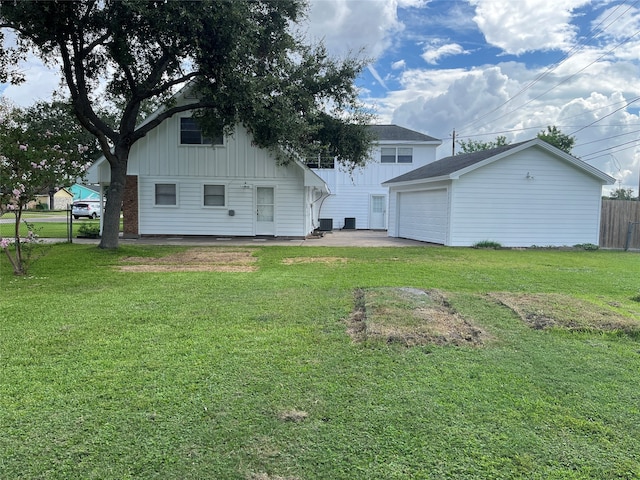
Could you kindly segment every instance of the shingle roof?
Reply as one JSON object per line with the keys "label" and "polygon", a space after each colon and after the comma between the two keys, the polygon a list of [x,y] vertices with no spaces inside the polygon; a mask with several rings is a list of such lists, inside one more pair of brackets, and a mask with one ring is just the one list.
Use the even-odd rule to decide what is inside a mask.
{"label": "shingle roof", "polygon": [[369,127],[379,140],[384,141],[410,141],[437,142],[442,143],[439,139],[402,127],[391,124],[389,125],[370,125]]}
{"label": "shingle roof", "polygon": [[446,157],[389,180],[383,183],[397,183],[446,176],[480,162],[492,157],[510,150],[528,142],[526,141],[490,149],[464,154]]}

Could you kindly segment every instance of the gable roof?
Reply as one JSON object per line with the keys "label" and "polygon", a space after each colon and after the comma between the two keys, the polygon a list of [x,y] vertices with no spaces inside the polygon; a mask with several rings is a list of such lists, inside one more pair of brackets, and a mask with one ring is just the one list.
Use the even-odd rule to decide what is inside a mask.
{"label": "gable roof", "polygon": [[386,125],[369,125],[369,128],[379,141],[388,141],[425,142],[441,144],[442,140],[437,139],[433,137],[406,128],[391,124]]}
{"label": "gable roof", "polygon": [[534,147],[542,148],[562,160],[573,165],[588,174],[597,178],[606,184],[613,184],[615,179],[594,167],[539,139],[535,138],[531,140],[480,151],[446,157],[386,181],[381,185],[386,185],[402,183],[410,183],[418,181],[431,181],[455,179],[464,174],[520,151]]}

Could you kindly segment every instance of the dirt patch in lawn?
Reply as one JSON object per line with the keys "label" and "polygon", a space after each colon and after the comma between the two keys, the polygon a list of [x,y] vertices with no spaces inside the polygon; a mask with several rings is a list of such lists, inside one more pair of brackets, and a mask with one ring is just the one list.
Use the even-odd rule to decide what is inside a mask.
{"label": "dirt patch in lawn", "polygon": [[412,288],[388,288],[359,289],[354,293],[355,301],[355,308],[348,322],[348,333],[355,342],[382,341],[386,343],[397,343],[408,347],[431,344],[444,345],[463,345],[480,346],[488,336],[484,331],[462,316],[452,308],[444,292],[437,290],[423,290]]}
{"label": "dirt patch in lawn", "polygon": [[125,265],[118,266],[119,271],[136,272],[202,272],[206,271],[219,272],[252,272],[257,270],[256,260],[251,249],[229,249],[198,247],[160,257],[126,257],[121,260]]}
{"label": "dirt patch in lawn", "polygon": [[620,331],[630,334],[640,334],[640,322],[624,316],[606,307],[599,305],[567,295],[559,294],[521,294],[502,292],[489,293],[491,298],[515,312],[530,327],[536,329],[560,328],[577,331]]}
{"label": "dirt patch in lawn", "polygon": [[320,263],[324,264],[347,263],[347,258],[339,257],[296,257],[294,258],[286,258],[282,260],[282,263],[288,265],[299,264]]}

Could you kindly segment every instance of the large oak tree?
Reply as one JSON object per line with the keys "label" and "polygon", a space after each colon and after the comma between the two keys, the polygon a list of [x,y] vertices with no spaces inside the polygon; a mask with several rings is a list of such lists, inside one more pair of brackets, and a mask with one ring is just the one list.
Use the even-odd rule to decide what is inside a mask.
{"label": "large oak tree", "polygon": [[[353,57],[338,60],[328,56],[322,45],[308,45],[293,29],[304,17],[306,6],[303,0],[214,0],[184,1],[111,0],[67,1],[0,1],[0,36],[12,31],[18,41],[14,46],[3,40],[0,49],[0,79],[19,80],[18,62],[32,52],[48,63],[58,65],[72,101],[75,114],[82,126],[96,137],[110,166],[111,180],[104,216],[101,248],[117,248],[119,215],[124,192],[128,159],[132,145],[166,119],[182,111],[195,109],[205,130],[224,129],[229,134],[237,124],[245,125],[258,146],[268,149],[283,163],[314,153],[334,156],[345,165],[352,168],[365,163],[371,139],[365,125],[371,119],[360,103],[354,81],[364,66],[363,61]],[[170,100],[177,88],[188,83],[197,94],[193,104],[179,107]],[[148,123],[139,124],[141,112],[149,104],[163,106],[161,113]],[[108,121],[98,113],[106,97],[118,110],[117,121]]]}

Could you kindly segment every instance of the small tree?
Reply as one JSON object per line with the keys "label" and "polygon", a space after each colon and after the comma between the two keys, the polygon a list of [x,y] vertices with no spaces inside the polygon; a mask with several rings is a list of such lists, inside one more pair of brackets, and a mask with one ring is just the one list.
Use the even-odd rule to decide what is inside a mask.
{"label": "small tree", "polygon": [[486,142],[474,140],[470,140],[466,141],[462,140],[455,142],[462,148],[458,153],[458,155],[462,154],[473,153],[473,152],[487,150],[498,147],[508,145],[507,140],[505,136],[497,136],[495,140],[493,141]]}
{"label": "small tree", "polygon": [[618,188],[611,192],[609,198],[616,200],[635,200],[633,189],[629,188],[625,189],[626,188]]}
{"label": "small tree", "polygon": [[562,133],[558,127],[554,126],[547,126],[547,130],[545,132],[544,130],[538,133],[537,138],[538,138],[548,143],[569,154],[571,154],[571,151],[575,143],[576,138]]}
{"label": "small tree", "polygon": [[56,188],[74,183],[77,178],[82,176],[90,164],[87,155],[88,147],[80,144],[73,144],[74,137],[70,131],[54,132],[47,130],[38,133],[38,124],[30,125],[27,120],[31,117],[28,112],[14,109],[6,113],[0,126],[0,215],[11,211],[15,217],[13,239],[0,238],[0,247],[7,255],[17,276],[27,273],[28,262],[23,250],[24,245],[31,245],[37,238],[31,227],[26,237],[20,237],[20,226],[22,222],[22,213],[28,202],[33,200],[44,189]]}

